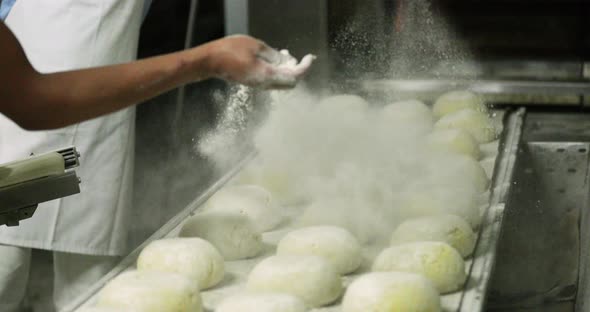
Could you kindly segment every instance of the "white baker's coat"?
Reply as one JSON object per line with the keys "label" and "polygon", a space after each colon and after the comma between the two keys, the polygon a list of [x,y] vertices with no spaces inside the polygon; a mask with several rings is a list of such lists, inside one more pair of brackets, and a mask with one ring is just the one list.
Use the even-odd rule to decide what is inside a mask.
{"label": "white baker's coat", "polygon": [[[126,253],[132,189],[135,108],[129,108],[110,115],[57,130],[33,132],[23,130],[4,116],[0,116],[0,163],[23,158],[33,153],[38,153],[74,145],[81,153],[81,166],[76,170],[82,181],[80,194],[39,205],[35,215],[14,228],[0,227],[0,244],[96,255],[120,255]],[[48,73],[131,61],[136,58],[138,40],[144,0],[21,0],[16,2],[6,21],[21,43],[30,61],[37,70]]]}

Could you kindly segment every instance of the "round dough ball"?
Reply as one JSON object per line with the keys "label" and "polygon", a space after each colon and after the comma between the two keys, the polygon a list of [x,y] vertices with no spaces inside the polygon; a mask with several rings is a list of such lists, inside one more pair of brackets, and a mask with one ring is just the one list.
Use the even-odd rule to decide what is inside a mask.
{"label": "round dough ball", "polygon": [[331,96],[324,98],[320,101],[318,105],[318,109],[327,112],[349,112],[358,113],[365,112],[369,106],[368,102],[361,97],[356,95],[343,94],[341,95],[337,95]]}
{"label": "round dough ball", "polygon": [[361,246],[355,237],[348,231],[342,228],[333,226],[315,226],[292,231],[282,238],[277,247],[277,255],[311,255],[320,256],[331,263],[338,273],[345,274],[353,272],[360,266],[362,259]]}
{"label": "round dough ball", "polygon": [[476,241],[476,235],[468,223],[462,218],[452,215],[437,215],[435,216],[425,217],[408,220],[399,225],[392,235],[391,240],[391,245],[397,245],[411,242],[430,241],[443,242],[453,246],[464,258],[472,254]]}
{"label": "round dough ball", "polygon": [[463,109],[473,109],[473,110],[485,113],[487,112],[487,108],[484,103],[482,99],[477,95],[471,92],[467,91],[454,91],[443,94],[439,97],[435,102],[433,106],[433,112],[436,117],[439,118]]}
{"label": "round dough ball", "polygon": [[238,311],[247,312],[307,312],[304,302],[292,295],[281,293],[248,293],[234,296],[223,301],[215,310],[215,312],[234,312]]}
{"label": "round dough ball", "polygon": [[237,185],[227,187],[217,192],[210,198],[205,206],[203,211],[212,211],[228,213],[236,213],[245,215],[251,220],[256,227],[258,231],[263,232],[271,230],[277,227],[282,221],[282,216],[280,212],[272,202],[271,197],[271,193],[262,187],[254,185]]}
{"label": "round dough ball", "polygon": [[458,290],[463,287],[466,277],[464,260],[458,252],[448,244],[439,242],[414,242],[388,248],[382,251],[376,259],[373,265],[373,271],[396,271],[409,272],[421,274],[431,280],[440,293],[444,294]]}
{"label": "round dough ball", "polygon": [[272,197],[279,205],[286,206],[296,205],[304,201],[306,199],[297,191],[293,182],[294,178],[291,174],[283,170],[272,167],[260,163],[256,163],[245,168],[236,178],[236,183],[243,184],[258,185],[271,193]]}
{"label": "round dough ball", "polygon": [[137,266],[138,270],[151,270],[176,273],[186,276],[197,282],[201,289],[206,289],[214,286],[220,282],[224,276],[224,259],[214,246],[205,240],[198,238],[171,238],[153,241],[144,248],[140,254],[137,261]]}
{"label": "round dough ball", "polygon": [[199,237],[206,240],[215,246],[223,256],[226,261],[237,260],[251,258],[260,254],[264,248],[261,235],[256,229],[248,217],[238,214],[211,212],[199,213],[188,219],[187,219],[180,232],[180,237]]}
{"label": "round dough ball", "polygon": [[402,272],[377,272],[363,275],[351,283],[346,292],[343,299],[342,308],[342,312],[364,312],[368,311],[381,312],[405,312],[409,311],[418,312],[437,312],[441,311],[440,297],[437,291],[429,280],[418,274]]}
{"label": "round dough ball", "polygon": [[101,307],[111,307],[134,311],[151,312],[171,311],[186,312],[198,312],[202,311],[202,306],[198,283],[180,274],[154,271],[128,271],[118,276],[107,284],[98,295],[97,305]]}
{"label": "round dough ball", "polygon": [[446,151],[455,153],[465,155],[477,160],[482,156],[478,142],[466,131],[458,129],[441,129],[431,133],[427,138],[427,143],[431,148],[442,151]]}
{"label": "round dough ball", "polygon": [[489,188],[490,180],[485,170],[479,162],[470,157],[464,155],[454,154],[434,154],[434,160],[425,164],[430,174],[423,181],[431,183],[435,186],[440,185],[449,185],[464,188],[468,187],[473,188],[476,192],[481,193],[485,192]]}
{"label": "round dough ball", "polygon": [[383,121],[394,126],[403,127],[407,130],[414,130],[423,134],[432,131],[434,120],[431,110],[422,102],[417,100],[406,100],[397,102],[387,105],[381,110],[380,115]]}
{"label": "round dough ball", "polygon": [[435,129],[460,129],[466,131],[474,137],[479,144],[486,143],[493,141],[496,137],[496,130],[491,119],[484,113],[471,109],[463,109],[444,116],[435,124]]}
{"label": "round dough ball", "polygon": [[480,225],[482,217],[479,207],[479,193],[472,188],[461,188],[449,186],[435,186],[425,185],[401,194],[400,212],[404,219],[408,219],[449,214],[457,216],[467,221],[472,228],[476,228]]}
{"label": "round dough ball", "polygon": [[290,294],[300,298],[310,307],[319,307],[333,302],[338,299],[342,292],[342,281],[332,265],[321,257],[307,255],[305,256],[283,255],[281,256],[272,256],[263,260],[253,269],[248,278],[247,289],[251,291],[272,292],[278,292]]}
{"label": "round dough ball", "polygon": [[[294,225],[298,227],[323,226],[334,226],[346,229],[362,244],[368,243],[373,238],[369,230],[367,232],[365,220],[349,213],[343,213],[343,211],[349,212],[357,208],[350,203],[343,199],[328,199],[324,198],[313,202],[307,206]],[[362,215],[366,217],[365,211],[367,207],[363,211]]]}

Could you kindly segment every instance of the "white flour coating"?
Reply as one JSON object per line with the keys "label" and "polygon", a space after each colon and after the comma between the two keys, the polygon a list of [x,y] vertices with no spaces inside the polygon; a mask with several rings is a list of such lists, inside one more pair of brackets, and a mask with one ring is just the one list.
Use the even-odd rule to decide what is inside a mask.
{"label": "white flour coating", "polygon": [[[222,169],[237,161],[244,151],[244,138],[240,136],[248,126],[248,118],[252,115],[254,88],[243,85],[235,85],[230,89],[228,101],[215,128],[199,141],[196,147],[200,153],[214,160]],[[289,54],[288,50],[268,50],[259,58],[267,63],[271,70],[260,73],[252,72],[250,80],[257,83],[262,87],[294,87],[300,78],[311,66],[316,57],[311,54],[305,55],[300,62]]]}
{"label": "white flour coating", "polygon": [[195,214],[186,220],[179,234],[182,237],[199,237],[209,242],[218,249],[226,261],[245,259],[254,257],[260,254],[264,247],[262,241],[261,234],[257,230],[250,218],[242,214],[210,211]]}
{"label": "white flour coating", "polygon": [[446,243],[423,241],[403,244],[391,247],[382,251],[375,260],[373,264],[372,270],[382,272],[407,272],[420,274],[431,280],[440,293],[444,294],[456,291],[463,287],[466,278],[465,267],[465,262],[459,253],[452,247]]}
{"label": "white flour coating", "polygon": [[[424,216],[406,208],[421,206],[431,213],[451,213],[465,218],[476,228],[481,218],[479,210],[479,194],[488,187],[488,178],[475,160],[465,156],[447,152],[433,152],[426,142],[427,131],[414,131],[417,126],[414,122],[392,123],[390,119],[383,117],[382,106],[360,104],[358,97],[340,96],[327,99],[314,97],[301,88],[274,97],[274,103],[267,119],[256,133],[254,140],[259,156],[255,165],[246,169],[248,177],[241,176],[236,180],[265,186],[281,204],[281,198],[299,198],[296,203],[303,206],[304,213],[299,223],[304,226],[315,225],[332,225],[344,227],[353,233],[362,243],[371,242],[388,243],[392,228],[409,217]],[[259,179],[252,179],[252,170],[258,174]],[[416,111],[423,111],[424,106],[420,106]],[[407,199],[411,199],[412,205],[407,205]]]}
{"label": "white flour coating", "polygon": [[245,130],[248,124],[248,117],[253,109],[252,99],[253,93],[253,88],[243,85],[235,85],[230,90],[230,95],[227,103],[215,128],[204,136],[197,144],[197,150],[202,154],[212,159],[214,159],[217,165],[223,168],[237,160],[236,145],[239,145],[240,134]]}

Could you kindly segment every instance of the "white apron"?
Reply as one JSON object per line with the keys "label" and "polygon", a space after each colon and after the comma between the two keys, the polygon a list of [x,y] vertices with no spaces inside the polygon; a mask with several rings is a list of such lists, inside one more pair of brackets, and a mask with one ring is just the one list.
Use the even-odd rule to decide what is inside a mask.
{"label": "white apron", "polygon": [[[132,191],[135,109],[131,108],[110,115],[58,130],[33,132],[25,131],[3,116],[0,116],[0,163],[27,157],[30,153],[39,153],[73,145],[81,152],[81,166],[76,170],[82,181],[80,194],[39,205],[33,218],[22,221],[20,226],[11,228],[0,226],[0,244],[95,255],[123,255],[126,251]],[[21,0],[16,2],[6,21],[21,43],[29,59],[35,68],[42,72],[53,72],[125,62],[135,60],[144,0]]]}

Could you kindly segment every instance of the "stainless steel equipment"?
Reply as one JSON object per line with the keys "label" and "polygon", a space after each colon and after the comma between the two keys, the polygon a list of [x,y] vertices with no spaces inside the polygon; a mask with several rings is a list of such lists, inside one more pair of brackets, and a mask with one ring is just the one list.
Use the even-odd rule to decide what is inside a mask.
{"label": "stainless steel equipment", "polygon": [[56,151],[5,164],[0,164],[0,225],[17,226],[20,220],[32,217],[39,203],[48,201],[80,193],[79,185],[80,181],[73,169],[79,165],[79,155],[74,146]]}

